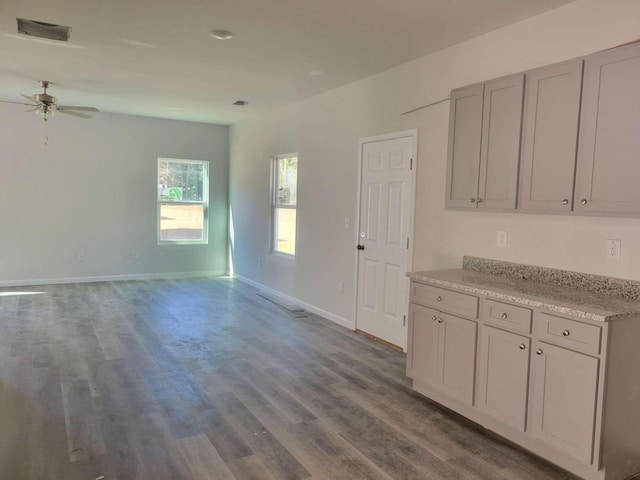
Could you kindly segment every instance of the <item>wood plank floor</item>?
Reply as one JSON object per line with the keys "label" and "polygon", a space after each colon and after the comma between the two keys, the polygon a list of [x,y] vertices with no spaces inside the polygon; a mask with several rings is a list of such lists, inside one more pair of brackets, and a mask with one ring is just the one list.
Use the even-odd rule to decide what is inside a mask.
{"label": "wood plank floor", "polygon": [[121,282],[0,289],[0,479],[66,480],[191,479],[237,480],[354,479],[381,480],[402,479],[535,480],[571,478],[558,469],[487,435],[413,392],[404,373],[405,355],[318,317],[295,318],[256,294],[256,290],[230,278],[169,281]]}

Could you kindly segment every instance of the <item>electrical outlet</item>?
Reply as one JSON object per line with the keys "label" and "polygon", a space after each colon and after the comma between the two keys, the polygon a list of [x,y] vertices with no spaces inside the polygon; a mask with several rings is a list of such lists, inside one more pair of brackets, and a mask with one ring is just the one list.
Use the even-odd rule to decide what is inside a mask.
{"label": "electrical outlet", "polygon": [[507,247],[507,232],[505,231],[497,231],[497,240],[496,245],[499,247]]}
{"label": "electrical outlet", "polygon": [[617,239],[609,239],[606,243],[606,258],[613,260],[620,260],[621,250],[621,240]]}

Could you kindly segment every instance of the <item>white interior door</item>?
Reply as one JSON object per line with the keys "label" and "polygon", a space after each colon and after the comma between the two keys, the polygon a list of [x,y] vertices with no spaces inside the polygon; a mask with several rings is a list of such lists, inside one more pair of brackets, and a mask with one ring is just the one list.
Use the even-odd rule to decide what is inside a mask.
{"label": "white interior door", "polygon": [[409,282],[405,275],[409,267],[409,243],[413,179],[412,175],[415,135],[362,143],[361,151],[361,187],[358,254],[358,286],[356,316],[356,328],[400,347],[406,348],[406,317],[408,306]]}

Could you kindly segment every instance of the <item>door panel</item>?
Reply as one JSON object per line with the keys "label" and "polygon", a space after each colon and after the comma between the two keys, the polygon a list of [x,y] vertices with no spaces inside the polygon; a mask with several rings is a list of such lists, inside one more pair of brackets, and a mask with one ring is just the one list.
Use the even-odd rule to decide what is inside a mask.
{"label": "door panel", "polygon": [[495,418],[521,431],[525,431],[526,421],[530,356],[530,339],[525,337],[490,327],[484,326],[481,333],[478,381],[478,407]]}
{"label": "door panel", "polygon": [[424,307],[411,304],[409,312],[409,327],[410,335],[407,355],[408,361],[407,363],[409,376],[416,381],[422,382],[433,386],[437,386],[439,381],[439,343],[438,339],[439,324],[437,321],[440,315],[438,311]]}
{"label": "door panel", "polygon": [[582,83],[583,60],[563,64],[538,70],[527,74],[522,154],[522,165],[519,208],[525,210],[572,211],[577,149],[577,141]]}
{"label": "door panel", "polygon": [[407,330],[404,322],[408,301],[409,279],[403,274],[409,269],[407,240],[409,236],[412,185],[411,162],[413,155],[414,138],[410,136],[387,140],[364,143],[362,147],[362,175],[359,243],[365,248],[359,251],[358,266],[358,293],[356,327],[361,330],[398,346],[406,347]]}
{"label": "door panel", "polygon": [[640,213],[640,189],[637,184],[640,177],[640,163],[637,158],[640,147],[640,136],[637,131],[640,117],[640,46],[636,44],[587,57],[585,65],[584,88],[576,182],[576,212],[616,213]]}
{"label": "door panel", "polygon": [[537,346],[539,354],[535,355],[534,392],[532,423],[532,430],[534,434],[556,448],[561,450],[587,464],[591,464],[593,459],[593,450],[599,363],[599,359],[541,342]]}
{"label": "door panel", "polygon": [[484,104],[478,197],[482,200],[477,206],[482,209],[516,209],[516,203],[521,131],[524,81],[524,74],[487,83],[484,92]]}
{"label": "door panel", "polygon": [[477,322],[441,313],[439,315],[444,321],[440,324],[442,331],[440,337],[439,347],[441,364],[439,370],[441,387],[444,392],[460,401],[469,405],[473,405],[474,401],[476,346]]}
{"label": "door panel", "polygon": [[450,208],[476,208],[476,203],[470,201],[478,196],[478,185],[483,114],[484,90],[483,84],[456,90],[451,93],[449,137],[447,171],[447,177],[445,207]]}

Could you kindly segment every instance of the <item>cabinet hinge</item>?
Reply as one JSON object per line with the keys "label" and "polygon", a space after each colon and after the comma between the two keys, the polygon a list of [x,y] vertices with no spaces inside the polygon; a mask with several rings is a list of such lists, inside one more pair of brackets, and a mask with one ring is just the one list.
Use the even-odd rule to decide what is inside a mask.
{"label": "cabinet hinge", "polygon": [[403,327],[406,326],[406,315],[403,315]]}
{"label": "cabinet hinge", "polygon": [[413,168],[413,158],[411,158],[410,161],[410,170],[414,169]]}
{"label": "cabinet hinge", "polygon": [[409,237],[407,237],[406,246],[407,249],[409,249]]}

